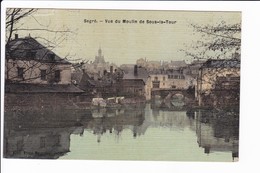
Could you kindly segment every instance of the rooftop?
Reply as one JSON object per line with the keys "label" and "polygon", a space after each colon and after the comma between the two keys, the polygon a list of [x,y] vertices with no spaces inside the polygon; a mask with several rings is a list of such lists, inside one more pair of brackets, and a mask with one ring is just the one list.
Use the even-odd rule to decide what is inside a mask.
{"label": "rooftop", "polygon": [[29,60],[36,60],[44,62],[59,63],[66,64],[70,64],[70,62],[66,61],[67,60],[61,58],[52,51],[49,49],[53,48],[51,46],[49,47],[44,46],[41,44],[35,39],[29,36],[30,37],[21,38],[17,38],[9,42],[9,52],[6,53],[6,58],[18,59]]}
{"label": "rooftop", "polygon": [[130,79],[142,79],[145,83],[149,75],[147,70],[145,68],[141,67],[137,67],[137,75],[134,74],[134,68],[129,69],[128,73],[124,74],[123,80],[125,79],[129,80]]}
{"label": "rooftop", "polygon": [[240,68],[240,61],[236,59],[210,59],[208,60],[204,63],[203,64],[201,68]]}
{"label": "rooftop", "polygon": [[79,87],[82,89],[86,89],[90,87],[108,87],[112,85],[111,81],[107,80],[96,80],[92,79],[88,73],[83,73],[81,80],[79,83]]}

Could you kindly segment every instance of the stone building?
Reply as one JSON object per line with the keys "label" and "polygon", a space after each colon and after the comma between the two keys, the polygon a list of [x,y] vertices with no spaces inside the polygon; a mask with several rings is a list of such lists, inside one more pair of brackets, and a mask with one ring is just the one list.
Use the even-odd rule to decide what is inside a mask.
{"label": "stone building", "polygon": [[71,63],[61,58],[52,51],[38,42],[38,41],[31,37],[19,38],[16,33],[15,39],[10,41],[8,44],[8,48],[6,51],[5,76],[6,81],[12,83],[20,83],[43,84],[71,84]]}
{"label": "stone building", "polygon": [[148,79],[149,77],[148,71],[144,68],[143,67],[139,67],[136,65],[133,67],[135,68],[129,69],[128,73],[124,74],[124,78],[123,76],[121,87],[122,85],[122,92],[124,93],[128,93],[129,95],[136,96],[142,96],[147,98],[148,96],[149,91],[148,91],[150,87],[146,86],[149,85]]}
{"label": "stone building", "polygon": [[24,109],[42,109],[48,107],[54,107],[73,108],[74,104],[77,100],[77,96],[84,92],[71,83],[71,70],[72,64],[64,59],[61,58],[45,46],[41,44],[35,39],[31,37],[19,38],[17,34],[14,40],[12,40],[6,45],[5,78],[5,110],[22,107]]}
{"label": "stone building", "polygon": [[194,86],[194,78],[189,75],[184,74],[177,71],[172,71],[174,72],[155,73],[153,73],[149,75],[151,79],[152,84],[152,88],[165,89],[187,89],[191,86]]}
{"label": "stone building", "polygon": [[[240,61],[236,59],[210,59],[204,63],[203,64],[199,70],[199,74],[198,76],[196,88],[196,95],[200,106],[201,105],[202,105],[207,102],[207,103],[215,105],[217,100],[218,100],[217,96],[218,94],[216,93],[219,93],[220,97],[224,98],[224,96],[231,98],[236,100],[234,100],[237,104],[239,101],[240,79]],[[206,98],[211,99],[211,101],[206,99]],[[230,101],[225,100],[228,102]]]}

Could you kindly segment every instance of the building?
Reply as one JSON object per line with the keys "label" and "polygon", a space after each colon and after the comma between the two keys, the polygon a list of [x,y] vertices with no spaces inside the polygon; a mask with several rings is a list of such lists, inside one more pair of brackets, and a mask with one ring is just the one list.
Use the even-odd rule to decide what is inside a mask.
{"label": "building", "polygon": [[151,84],[153,89],[187,89],[191,86],[194,86],[194,78],[189,75],[184,74],[179,72],[180,71],[166,71],[162,73],[151,73],[150,76],[152,84]]}
{"label": "building", "polygon": [[[239,102],[240,77],[240,61],[236,59],[210,59],[203,63],[203,64],[199,70],[199,74],[198,76],[196,90],[196,95],[200,106],[201,105],[202,105],[207,102],[207,103],[212,104],[217,104],[216,101],[219,98],[216,98],[218,93],[223,99],[225,95],[226,96],[231,98]],[[211,99],[211,101],[206,99],[206,98]],[[228,102],[230,101],[225,100]],[[216,103],[211,103],[214,102]],[[225,103],[227,102],[222,102]]]}
{"label": "building", "polygon": [[187,66],[186,62],[183,60],[181,61],[177,61],[163,62],[162,66],[163,66],[164,69],[171,69],[178,70],[179,69]]}
{"label": "building", "polygon": [[[91,61],[87,63],[85,63],[82,67],[83,70],[88,73],[95,73],[101,76],[103,76],[105,71],[108,72],[109,72],[113,73],[114,71],[117,67],[114,63],[110,63],[105,61],[105,58],[103,54],[102,55],[102,50],[100,47],[98,50],[98,54],[95,58],[93,62]],[[113,67],[111,70],[111,66]]]}
{"label": "building", "polygon": [[145,68],[141,67],[139,67],[136,65],[133,67],[135,68],[129,69],[128,73],[124,74],[121,85],[122,87],[122,92],[128,95],[129,96],[142,96],[147,98],[148,97],[149,89],[150,87],[148,86],[149,84],[148,80],[149,76],[148,72]]}
{"label": "building", "polygon": [[137,60],[136,63],[137,66],[146,68],[148,71],[152,71],[158,69],[162,68],[161,67],[161,62],[159,61],[149,61],[145,58],[146,59],[141,58]]}
{"label": "building", "polygon": [[117,69],[113,70],[113,66],[111,66],[110,69],[111,72],[104,71],[104,74],[101,76],[100,74],[87,72],[83,72],[83,74],[78,86],[83,90],[84,90],[86,94],[89,94],[94,97],[101,97],[105,98],[113,96],[118,96],[116,95],[120,94],[120,88],[123,86],[120,86],[120,83],[123,77],[123,71],[119,69]]}
{"label": "building", "polygon": [[52,51],[38,42],[38,41],[31,37],[19,38],[16,33],[15,39],[10,41],[8,44],[8,49],[6,50],[5,81],[11,83],[19,83],[42,84],[71,84],[71,63],[61,58]]}
{"label": "building", "polygon": [[104,55],[103,57],[101,48],[99,48],[98,53],[98,54],[99,55],[95,56],[95,59],[93,63],[100,64],[104,64],[105,62]]}
{"label": "building", "polygon": [[148,72],[150,71],[145,68],[137,65],[131,67],[126,68],[128,73],[124,74],[123,82],[122,86],[124,91],[130,93],[145,96],[146,100],[151,100],[153,90],[154,91],[161,90],[174,89],[185,90],[195,85],[195,80],[191,75],[187,75],[182,73],[178,70],[165,70],[159,69]]}
{"label": "building", "polygon": [[187,64],[187,66],[186,67],[182,67],[183,73],[186,74],[190,75],[195,78],[197,78],[199,73],[199,70],[203,64],[204,63],[207,61],[203,60],[205,61],[201,60],[197,60],[193,61],[191,64]]}
{"label": "building", "polygon": [[16,106],[23,106],[23,109],[29,108],[34,109],[41,109],[47,107],[54,107],[73,108],[74,103],[77,101],[77,96],[84,92],[72,84],[71,83],[71,72],[72,64],[64,59],[61,58],[52,51],[38,42],[37,40],[31,37],[19,38],[17,34],[14,40],[12,40],[8,43],[6,51],[5,74],[5,109],[11,109]]}
{"label": "building", "polygon": [[149,101],[152,97],[152,95],[154,96],[159,94],[161,96],[166,94],[166,95],[170,93],[174,90],[186,91],[188,89],[195,86],[195,80],[192,76],[181,73],[179,70],[167,70],[163,71],[151,72],[149,75],[149,77],[146,84],[147,88],[147,94],[146,92],[147,98]]}
{"label": "building", "polygon": [[112,88],[113,84],[113,81],[111,80],[104,80],[106,79],[99,77],[101,76],[92,75],[87,73],[83,73],[82,79],[81,80],[79,84],[79,88],[80,88],[86,92],[86,93],[90,93],[94,97],[102,97],[106,94],[113,93],[115,92],[109,89],[114,89]]}

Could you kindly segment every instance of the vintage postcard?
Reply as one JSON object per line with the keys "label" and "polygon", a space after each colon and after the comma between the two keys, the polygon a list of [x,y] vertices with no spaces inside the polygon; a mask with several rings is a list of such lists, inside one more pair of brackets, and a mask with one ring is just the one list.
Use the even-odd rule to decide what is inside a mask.
{"label": "vintage postcard", "polygon": [[4,158],[66,159],[115,160],[202,161],[236,161],[239,156],[239,113],[241,24],[241,13],[224,11],[220,12],[205,11],[201,12],[189,11],[154,11],[47,9],[8,8],[6,12],[6,34],[4,126]]}
{"label": "vintage postcard", "polygon": [[36,159],[60,160],[169,161],[218,162],[237,162],[239,158],[240,81],[241,51],[241,31],[242,15],[241,11],[203,11],[181,10],[145,10],[50,8],[13,8],[5,8],[5,22],[4,80],[3,145],[3,158],[23,160]]}

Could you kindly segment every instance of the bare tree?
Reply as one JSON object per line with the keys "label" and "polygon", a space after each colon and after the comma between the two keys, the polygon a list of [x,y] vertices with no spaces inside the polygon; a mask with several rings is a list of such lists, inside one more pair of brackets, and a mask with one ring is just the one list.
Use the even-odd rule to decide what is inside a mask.
{"label": "bare tree", "polygon": [[[201,66],[200,71],[197,77],[197,90],[199,105],[208,104],[220,104],[220,98],[224,99],[225,97],[239,100],[239,91],[240,61],[229,59],[235,58],[240,59],[241,45],[241,23],[232,24],[228,24],[224,20],[215,25],[208,25],[190,24],[190,26],[193,30],[194,34],[200,39],[192,42],[184,51],[187,56],[191,57],[196,60],[208,60]],[[218,80],[222,79],[228,83],[228,88],[222,87],[223,83]],[[237,83],[235,87],[231,86],[233,82]],[[226,101],[233,102],[233,100],[231,101],[227,99]],[[225,103],[223,99],[221,102]],[[204,99],[203,103],[200,102]],[[218,60],[212,60],[214,59],[220,59]],[[231,77],[227,76],[231,75]],[[231,80],[235,79],[235,81]]]}
{"label": "bare tree", "polygon": [[29,9],[13,8],[14,9],[10,8],[6,10],[6,43],[7,47],[9,42],[10,42],[14,31],[18,29],[19,28],[15,26],[21,21],[21,20],[27,17],[37,11],[37,9]]}
{"label": "bare tree", "polygon": [[[9,81],[17,77],[18,76],[10,76],[9,73],[13,68],[16,68],[16,66],[11,66],[7,64],[11,61],[13,62],[16,60],[22,61],[26,69],[21,72],[24,74],[30,72],[26,79],[21,79],[20,81],[33,80],[44,76],[41,75],[33,75],[33,71],[36,69],[39,70],[43,62],[46,63],[46,58],[47,54],[52,53],[53,49],[61,45],[63,41],[67,38],[68,34],[74,33],[67,28],[63,28],[59,30],[53,30],[47,25],[43,25],[34,15],[39,10],[36,9],[12,8],[8,8],[6,12],[6,79]],[[16,48],[12,45],[13,39],[14,34],[22,31],[36,32],[38,31],[41,33],[46,32],[53,35],[53,39],[48,39],[41,36],[41,34],[37,34],[33,39],[40,40],[42,45],[35,47],[34,42],[27,42],[28,47],[24,48],[22,47]],[[41,51],[40,57],[39,57],[32,62],[30,58],[26,59],[27,58],[19,58],[15,55],[15,51],[21,53],[19,54],[23,54],[26,52],[34,52]],[[47,76],[51,75],[54,71],[56,66],[54,62],[55,58],[51,61],[47,62],[48,66],[49,66],[48,71],[44,74]],[[25,27],[27,18],[32,18],[38,25],[31,28]],[[63,58],[66,59],[69,55]],[[17,79],[16,82],[19,82]]]}
{"label": "bare tree", "polygon": [[238,54],[240,55],[241,47],[241,25],[240,23],[232,24],[228,24],[224,21],[221,21],[220,23],[214,26],[210,25],[206,25],[190,24],[190,26],[193,30],[195,35],[199,35],[199,40],[196,41],[192,43],[184,50],[185,49],[181,50],[184,51],[186,55],[191,57],[195,59],[216,59],[231,58],[233,55]]}

